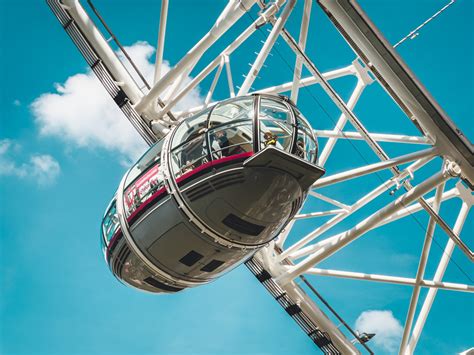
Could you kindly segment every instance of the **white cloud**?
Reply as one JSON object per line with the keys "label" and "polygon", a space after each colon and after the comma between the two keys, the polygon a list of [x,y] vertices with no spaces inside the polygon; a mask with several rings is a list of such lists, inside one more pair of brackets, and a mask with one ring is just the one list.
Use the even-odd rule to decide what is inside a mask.
{"label": "white cloud", "polygon": [[36,155],[31,157],[30,161],[31,165],[31,174],[33,178],[37,180],[40,185],[47,185],[56,180],[60,173],[60,168],[59,164],[52,156],[48,155]]}
{"label": "white cloud", "polygon": [[0,176],[12,176],[24,179],[30,179],[41,185],[50,185],[55,182],[61,171],[59,163],[50,155],[45,155],[35,154],[30,157],[28,163],[17,163],[12,154],[18,152],[20,148],[18,144],[8,139],[2,139],[0,142]]}
{"label": "white cloud", "polygon": [[[138,41],[133,45],[124,47],[126,51],[129,55],[149,84],[152,85],[154,78],[154,63],[150,61],[151,60],[156,49],[145,41]],[[185,97],[177,103],[173,110],[180,111],[188,109],[197,106],[202,105],[203,99],[200,95],[199,89],[195,88],[188,93]],[[161,76],[165,75],[170,69],[169,61],[163,61],[161,69]],[[134,73],[134,71],[129,63],[125,59],[120,53],[119,56],[125,64],[126,68],[130,73]],[[186,86],[192,79],[191,77],[187,76],[181,84],[180,88]],[[137,83],[142,82],[137,75],[132,75]],[[169,90],[165,90],[161,96],[163,98],[167,96]]]}
{"label": "white cloud", "polygon": [[21,105],[21,101],[17,99],[16,98],[13,102],[13,105],[16,106],[20,106]]}
{"label": "white cloud", "polygon": [[[118,154],[118,161],[134,161],[146,150],[146,145],[107,93],[93,73],[89,69],[86,73],[81,73],[71,76],[62,84],[56,84],[56,92],[43,94],[32,103],[31,107],[41,134],[47,136],[55,136],[65,141],[68,145],[83,148],[102,148]],[[155,66],[150,61],[155,50],[152,46],[145,42],[138,42],[133,45],[125,48],[147,80],[151,84]],[[195,89],[175,108],[179,110],[198,105],[202,102],[198,90]],[[169,64],[165,62],[162,69],[163,74],[169,70]],[[191,79],[187,77],[184,84],[188,83]]]}
{"label": "white cloud", "polygon": [[18,148],[15,143],[8,139],[0,140],[0,176],[4,175],[7,176],[13,176],[22,177],[26,176],[26,166],[18,166],[15,161],[10,158],[8,153],[12,150],[17,150]]}
{"label": "white cloud", "polygon": [[4,140],[0,140],[0,156],[4,155],[10,148],[12,144],[12,142],[8,139],[2,139]]}
{"label": "white cloud", "polygon": [[392,353],[397,353],[401,339],[403,328],[399,321],[394,317],[392,312],[387,310],[369,310],[361,313],[361,314],[356,321],[355,328],[360,332],[377,333],[371,341],[377,346],[386,351]]}

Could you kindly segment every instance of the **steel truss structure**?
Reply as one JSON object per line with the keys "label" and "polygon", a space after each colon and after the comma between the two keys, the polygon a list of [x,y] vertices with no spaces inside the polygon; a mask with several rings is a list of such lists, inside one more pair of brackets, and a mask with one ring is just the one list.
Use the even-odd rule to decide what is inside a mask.
{"label": "steel truss structure", "polygon": [[[328,169],[327,175],[313,185],[306,205],[277,239],[247,262],[249,269],[322,350],[327,354],[372,352],[353,329],[341,330],[338,324],[347,325],[310,284],[317,277],[332,277],[412,286],[400,351],[401,355],[414,352],[438,290],[473,293],[474,285],[448,282],[444,280],[445,271],[457,247],[471,263],[474,255],[460,233],[473,203],[474,165],[473,146],[443,111],[355,1],[349,0],[318,0],[317,4],[325,12],[355,53],[356,59],[347,67],[322,73],[305,49],[308,39],[313,0],[304,0],[299,36],[296,40],[285,27],[295,7],[296,0],[230,0],[209,32],[166,74],[161,74],[168,8],[168,0],[162,0],[154,80],[150,86],[141,75],[130,73],[118,58],[110,42],[124,52],[122,47],[91,2],[89,6],[96,14],[108,33],[104,36],[77,0],[46,0],[99,79],[136,129],[149,144],[166,134],[179,120],[213,104],[214,91],[225,71],[230,98],[253,91],[274,94],[287,93],[296,104],[303,88],[318,86],[341,112],[332,129],[316,129],[315,133],[323,143],[318,164],[325,166],[338,142],[365,142],[378,161],[348,168],[345,160],[344,167]],[[320,264],[369,232],[404,218],[415,218],[421,210],[429,215],[427,226],[423,227],[424,239],[416,273],[412,277],[375,274],[321,268]],[[420,132],[418,136],[371,132],[353,110],[365,89],[375,83],[381,85]],[[285,43],[295,56],[291,65],[293,80],[273,86],[256,89],[260,73],[278,40]],[[240,86],[235,85],[231,63],[232,54],[252,36],[266,28],[265,36]],[[204,53],[243,17],[252,16],[252,23],[228,43],[227,47],[200,71],[196,71]],[[346,186],[352,179],[379,178],[380,184],[361,194],[353,204],[331,197],[331,187]],[[432,279],[427,279],[425,273],[437,225],[447,234],[448,240]],[[212,79],[202,105],[178,113],[173,109],[189,92],[198,86],[204,91],[203,84],[208,77]],[[349,76],[358,80],[347,103],[331,84],[335,79]],[[461,206],[455,223],[451,227],[440,213],[441,205],[451,199],[461,200]],[[391,158],[382,146],[387,143],[411,148],[409,152]],[[315,221],[313,230],[305,235],[298,235],[297,223],[308,220]],[[391,191],[394,197],[382,207],[374,207],[374,202]],[[415,315],[422,287],[429,289],[419,313]],[[347,229],[347,223],[356,216],[360,220]],[[184,79],[192,73],[194,78],[184,85]],[[358,193],[346,187],[350,198]],[[317,200],[333,207],[324,209]],[[383,172],[392,174],[387,178],[380,178]],[[303,78],[303,68],[311,74]],[[355,131],[345,129],[350,124]]]}

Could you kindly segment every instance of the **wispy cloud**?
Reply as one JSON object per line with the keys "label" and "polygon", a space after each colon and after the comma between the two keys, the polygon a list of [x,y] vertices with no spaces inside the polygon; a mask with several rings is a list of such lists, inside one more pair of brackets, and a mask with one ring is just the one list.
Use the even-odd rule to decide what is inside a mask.
{"label": "wispy cloud", "polygon": [[356,322],[355,327],[359,332],[376,333],[375,337],[371,341],[377,346],[387,352],[392,353],[397,353],[403,331],[402,325],[400,323],[394,316],[392,312],[387,310],[369,310],[361,313]]}
{"label": "wispy cloud", "polygon": [[[116,153],[119,161],[127,160],[132,161],[138,158],[147,147],[144,142],[106,92],[93,73],[89,70],[85,73],[76,74],[68,78],[64,83],[55,85],[56,92],[43,94],[32,103],[31,107],[41,134],[47,136],[54,136],[63,140],[70,146],[85,148],[101,148]],[[125,48],[129,54],[146,78],[151,84],[154,71],[154,64],[150,61],[155,50],[152,46],[145,42],[138,42],[133,45]],[[177,109],[199,105],[202,101],[199,92],[196,88],[181,102]],[[169,72],[169,64],[164,62],[162,72]],[[183,84],[188,82],[192,79],[188,77]]]}
{"label": "wispy cloud", "polygon": [[16,161],[15,156],[21,148],[20,145],[9,139],[2,139],[0,142],[0,176],[12,176],[24,179],[29,179],[36,182],[38,184],[44,186],[53,184],[59,175],[61,170],[59,164],[52,156],[43,154],[34,154],[30,156],[28,162],[20,163]]}
{"label": "wispy cloud", "polygon": [[55,181],[61,172],[59,163],[50,155],[35,155],[30,158],[31,168],[31,176],[41,185],[47,185]]}

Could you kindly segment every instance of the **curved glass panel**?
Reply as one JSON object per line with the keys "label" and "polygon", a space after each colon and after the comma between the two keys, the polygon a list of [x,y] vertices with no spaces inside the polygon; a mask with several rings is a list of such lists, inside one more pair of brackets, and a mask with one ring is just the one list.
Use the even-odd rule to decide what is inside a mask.
{"label": "curved glass panel", "polygon": [[298,110],[296,115],[297,125],[297,131],[298,129],[297,140],[295,150],[295,154],[301,158],[313,163],[315,163],[317,158],[318,148],[317,143],[315,139],[314,134],[311,127],[307,121],[302,115]]}
{"label": "curved glass panel", "polygon": [[176,130],[173,137],[173,142],[170,157],[170,162],[173,174],[178,178],[189,172],[210,161],[233,155],[252,151],[253,103],[254,97],[246,97],[224,101],[213,108],[208,122],[206,121],[209,110],[195,116],[183,122]]}
{"label": "curved glass panel", "polygon": [[126,216],[128,217],[159,190],[164,187],[164,177],[160,167],[161,167],[161,151],[163,143],[163,139],[148,150],[129,171],[125,182],[124,201]]}
{"label": "curved glass panel", "polygon": [[208,132],[211,149],[211,155],[213,160],[234,155],[253,151],[252,138],[252,130],[253,124],[252,120],[248,119],[246,120],[239,120],[226,124],[220,126],[210,130]]}
{"label": "curved glass panel", "polygon": [[173,173],[177,178],[192,170],[209,161],[208,149],[207,148],[206,134],[202,133],[199,136],[177,147],[171,151],[170,158],[171,168]]}
{"label": "curved glass panel", "polygon": [[207,120],[210,110],[208,109],[202,112],[201,112],[196,115],[184,120],[179,126],[176,130],[173,136],[173,140],[171,146],[172,149],[183,143],[193,139],[197,136],[205,132],[207,128]]}
{"label": "curved glass panel", "polygon": [[116,203],[115,198],[110,204],[104,217],[102,221],[101,230],[101,245],[105,257],[105,251],[120,225],[116,209]]}
{"label": "curved glass panel", "polygon": [[161,157],[161,153],[163,142],[163,140],[160,140],[147,151],[143,155],[131,169],[129,170],[127,178],[124,186],[127,186],[140,175],[156,162],[160,163]]}
{"label": "curved glass panel", "polygon": [[260,102],[260,119],[262,120],[266,119],[275,120],[283,122],[290,124],[292,123],[291,114],[287,106],[283,103],[279,101],[271,99],[266,98],[262,98]]}
{"label": "curved glass panel", "polygon": [[237,120],[251,120],[254,115],[253,105],[254,99],[253,97],[245,97],[243,98],[238,98],[222,102],[217,105],[212,111],[209,121],[209,128],[212,128],[222,124]]}
{"label": "curved glass panel", "polygon": [[263,97],[260,102],[259,118],[260,130],[260,148],[262,149],[270,145],[286,151],[290,151],[292,143],[293,131],[292,118],[291,113],[287,106],[281,102]]}

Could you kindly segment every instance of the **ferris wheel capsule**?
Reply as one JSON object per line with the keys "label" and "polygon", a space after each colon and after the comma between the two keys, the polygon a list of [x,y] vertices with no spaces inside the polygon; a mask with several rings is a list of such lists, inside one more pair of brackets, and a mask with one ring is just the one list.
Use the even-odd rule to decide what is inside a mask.
{"label": "ferris wheel capsule", "polygon": [[310,186],[325,173],[316,163],[318,145],[311,126],[291,101],[284,97],[255,94],[223,101],[182,121],[165,137],[149,149],[125,175],[103,218],[101,239],[105,258],[113,274],[125,284],[153,293],[168,293],[210,282],[246,260],[276,237],[301,207]]}

